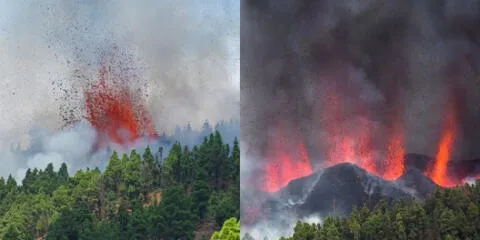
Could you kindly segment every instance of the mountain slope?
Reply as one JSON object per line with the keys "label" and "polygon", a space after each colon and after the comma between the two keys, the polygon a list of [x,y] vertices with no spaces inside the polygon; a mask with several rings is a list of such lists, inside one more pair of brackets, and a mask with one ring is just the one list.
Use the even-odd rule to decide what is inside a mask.
{"label": "mountain slope", "polygon": [[313,214],[322,216],[333,215],[337,215],[344,216],[350,213],[354,206],[360,206],[366,203],[368,205],[374,205],[383,198],[390,202],[398,200],[423,199],[434,191],[438,186],[425,176],[417,169],[410,169],[400,178],[396,181],[387,181],[368,172],[356,165],[348,163],[342,163],[312,174],[306,177],[294,180],[278,192],[273,194],[263,205],[263,213],[269,217],[277,218],[279,212],[286,213],[300,217],[307,217]]}

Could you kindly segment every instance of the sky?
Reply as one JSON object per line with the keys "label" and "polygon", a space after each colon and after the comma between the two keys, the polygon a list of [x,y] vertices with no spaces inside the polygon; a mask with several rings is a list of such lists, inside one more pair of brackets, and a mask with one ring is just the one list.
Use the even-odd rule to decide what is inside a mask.
{"label": "sky", "polygon": [[164,1],[145,0],[135,1],[115,1],[111,0],[95,1],[73,1],[49,0],[9,1],[0,0],[0,125],[1,141],[22,141],[30,130],[37,127],[56,129],[62,124],[58,111],[62,104],[79,104],[81,96],[72,97],[71,103],[66,103],[59,100],[64,93],[75,95],[73,90],[83,84],[72,77],[74,71],[80,69],[90,78],[94,78],[99,49],[114,44],[134,55],[139,69],[140,82],[147,82],[149,92],[148,107],[158,128],[165,130],[173,129],[175,125],[191,122],[193,127],[199,127],[206,118],[213,122],[231,118],[239,118],[239,34],[240,2],[235,0],[222,0],[202,1],[198,0]]}

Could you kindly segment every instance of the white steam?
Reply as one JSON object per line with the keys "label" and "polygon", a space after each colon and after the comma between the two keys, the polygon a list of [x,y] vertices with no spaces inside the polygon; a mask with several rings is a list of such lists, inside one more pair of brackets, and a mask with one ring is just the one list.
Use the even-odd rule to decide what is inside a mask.
{"label": "white steam", "polygon": [[320,216],[316,215],[312,215],[307,217],[302,218],[298,218],[294,216],[286,216],[283,214],[277,218],[273,221],[265,222],[256,225],[252,228],[247,230],[249,232],[242,232],[242,239],[247,233],[256,240],[276,240],[282,237],[288,237],[293,235],[295,226],[298,220],[299,221],[310,224],[322,224],[323,220]]}
{"label": "white steam", "polygon": [[43,169],[47,164],[52,163],[56,171],[64,161],[66,163],[70,173],[74,173],[77,170],[89,166],[107,156],[101,152],[93,153],[92,148],[96,140],[96,132],[88,122],[83,121],[61,131],[51,131],[40,128],[34,129],[29,133],[31,137],[28,149],[17,148],[1,149],[2,157],[2,164],[9,167],[0,169],[0,176],[7,176],[10,174],[18,180],[23,179],[25,173],[28,168],[34,168]]}

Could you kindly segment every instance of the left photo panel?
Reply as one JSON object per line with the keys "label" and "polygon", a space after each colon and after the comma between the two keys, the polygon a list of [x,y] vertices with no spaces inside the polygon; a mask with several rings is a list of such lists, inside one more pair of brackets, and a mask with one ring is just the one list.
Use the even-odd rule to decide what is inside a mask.
{"label": "left photo panel", "polygon": [[159,239],[239,239],[240,177],[240,113],[239,58],[240,2],[235,0],[198,1],[194,0],[168,1],[143,0],[97,1],[28,0],[24,1],[2,1],[0,5],[0,239],[7,240],[99,239],[104,240]]}

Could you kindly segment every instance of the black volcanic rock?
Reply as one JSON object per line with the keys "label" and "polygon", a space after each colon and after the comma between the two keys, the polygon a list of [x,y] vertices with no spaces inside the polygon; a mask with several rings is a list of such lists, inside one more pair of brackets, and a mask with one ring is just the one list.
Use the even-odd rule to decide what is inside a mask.
{"label": "black volcanic rock", "polygon": [[356,165],[347,163],[342,163],[313,174],[307,177],[298,179],[292,182],[269,199],[264,205],[267,215],[273,215],[279,212],[287,214],[294,214],[298,216],[308,216],[312,214],[318,214],[322,216],[331,215],[346,215],[350,213],[354,206],[360,206],[365,203],[372,205],[376,203],[382,198],[391,201],[403,199],[413,199],[413,196],[403,188],[394,182],[388,181],[369,173]]}
{"label": "black volcanic rock", "polygon": [[430,178],[426,177],[419,169],[411,168],[406,171],[404,175],[395,181],[399,185],[411,190],[413,195],[421,199],[424,199],[434,192],[439,186],[433,182]]}
{"label": "black volcanic rock", "polygon": [[[385,180],[366,171],[357,165],[346,163],[339,164],[314,173],[308,176],[291,181],[288,185],[277,192],[270,195],[262,204],[260,216],[272,219],[286,219],[298,217],[307,217],[313,214],[322,216],[331,215],[345,216],[349,214],[354,206],[361,206],[365,204],[373,207],[380,199],[384,198],[389,202],[400,200],[408,200],[412,199],[423,200],[440,187],[422,173],[433,163],[434,158],[419,154],[405,154],[405,163],[407,170],[404,175],[394,181]],[[451,161],[448,167],[458,177],[480,172],[480,159],[465,161]]]}
{"label": "black volcanic rock", "polygon": [[389,200],[396,200],[409,198],[411,196],[398,186],[392,182],[384,180],[376,176],[369,173],[363,169],[356,165],[345,163],[336,165],[325,170],[320,176],[316,184],[304,201],[299,207],[300,215],[307,215],[312,212],[317,212],[323,215],[345,215],[349,213],[354,206],[358,206],[367,203],[376,203],[383,197]]}
{"label": "black volcanic rock", "polygon": [[312,187],[317,183],[319,178],[323,174],[320,172],[316,172],[311,175],[296,179],[293,180],[286,186],[279,191],[273,194],[273,198],[278,198],[286,200],[292,204],[298,203],[303,201],[304,196],[307,196],[311,190]]}

